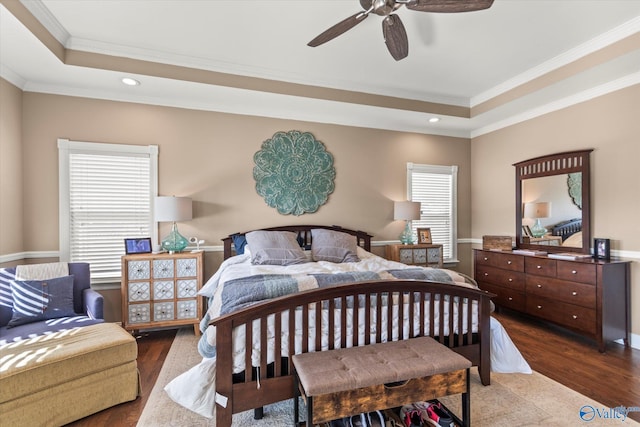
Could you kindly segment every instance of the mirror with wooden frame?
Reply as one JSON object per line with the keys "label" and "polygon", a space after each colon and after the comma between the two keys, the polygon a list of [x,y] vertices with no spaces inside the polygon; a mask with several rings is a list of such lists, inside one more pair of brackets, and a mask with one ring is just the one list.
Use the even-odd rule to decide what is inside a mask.
{"label": "mirror with wooden frame", "polygon": [[592,149],[554,154],[530,159],[514,164],[516,171],[516,243],[519,248],[535,249],[550,252],[569,252],[590,253],[590,154]]}

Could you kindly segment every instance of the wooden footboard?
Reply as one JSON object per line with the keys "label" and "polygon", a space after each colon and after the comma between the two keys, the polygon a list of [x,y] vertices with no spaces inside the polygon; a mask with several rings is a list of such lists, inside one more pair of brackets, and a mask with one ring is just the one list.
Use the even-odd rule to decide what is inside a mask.
{"label": "wooden footboard", "polygon": [[[417,336],[430,336],[468,358],[479,369],[482,384],[490,384],[490,294],[483,291],[454,285],[421,281],[396,280],[354,283],[307,291],[267,301],[215,319],[211,322],[216,328],[216,391],[218,395],[216,413],[216,426],[221,427],[231,426],[233,414],[294,397],[291,356],[295,352],[306,352],[324,347],[330,349],[384,342],[389,336],[394,340],[408,339]],[[239,382],[233,378],[233,348],[244,348],[244,374]],[[244,330],[244,343],[234,343],[234,329],[239,327]],[[260,363],[252,363],[251,356],[254,348],[258,349]],[[325,321],[314,313],[324,313]],[[440,321],[438,313],[445,313]],[[297,331],[290,334],[285,331]]]}

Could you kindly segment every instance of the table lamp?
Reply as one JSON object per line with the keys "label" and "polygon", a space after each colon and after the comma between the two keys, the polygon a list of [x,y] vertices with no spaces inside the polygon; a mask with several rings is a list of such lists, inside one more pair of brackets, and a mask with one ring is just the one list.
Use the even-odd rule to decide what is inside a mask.
{"label": "table lamp", "polygon": [[403,220],[406,222],[404,231],[400,234],[399,239],[402,244],[413,244],[413,233],[411,228],[410,221],[420,219],[420,210],[421,206],[420,202],[404,201],[396,201],[394,204],[394,220]]}
{"label": "table lamp", "polygon": [[155,220],[159,222],[173,222],[170,233],[161,241],[161,248],[171,253],[180,252],[186,248],[188,244],[188,240],[178,232],[176,221],[184,221],[192,219],[192,199],[187,197],[163,196],[159,196],[155,198],[155,211],[154,209]]}
{"label": "table lamp", "polygon": [[535,219],[535,224],[531,227],[531,231],[534,237],[539,238],[545,235],[548,230],[544,227],[543,227],[540,221],[541,218],[546,218],[550,217],[551,213],[551,202],[536,202],[534,203],[529,203],[525,204],[524,215],[526,218],[530,218]]}

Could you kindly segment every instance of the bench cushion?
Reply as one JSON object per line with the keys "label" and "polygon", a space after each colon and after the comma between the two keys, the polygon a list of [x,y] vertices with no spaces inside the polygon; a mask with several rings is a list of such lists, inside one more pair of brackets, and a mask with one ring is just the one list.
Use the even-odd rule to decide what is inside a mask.
{"label": "bench cushion", "polygon": [[[135,361],[137,357],[137,345],[135,339],[117,324],[103,323],[63,331],[0,346],[0,404],[51,388],[63,383],[78,379],[122,365]],[[100,388],[100,383],[94,385]]]}
{"label": "bench cushion", "polygon": [[307,396],[312,396],[349,390],[418,378],[469,368],[473,364],[467,359],[429,337],[419,337],[411,339],[350,348],[294,355],[292,359],[299,378]]}

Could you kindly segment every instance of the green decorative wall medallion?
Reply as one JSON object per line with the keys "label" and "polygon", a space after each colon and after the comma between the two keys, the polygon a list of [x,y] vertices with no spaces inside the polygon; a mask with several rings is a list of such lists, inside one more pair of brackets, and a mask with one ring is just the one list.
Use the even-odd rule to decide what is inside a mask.
{"label": "green decorative wall medallion", "polygon": [[567,180],[568,187],[568,191],[573,203],[580,209],[582,209],[582,175],[581,171],[576,173],[569,173]]}
{"label": "green decorative wall medallion", "polygon": [[298,215],[316,212],[320,206],[326,203],[328,196],[334,189],[335,169],[333,165],[333,156],[327,152],[323,143],[315,139],[310,132],[291,131],[275,133],[272,138],[263,142],[261,150],[255,153],[253,175],[256,182],[256,190],[269,206],[277,208],[278,212],[285,215],[289,214]]}

